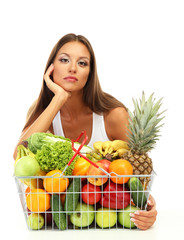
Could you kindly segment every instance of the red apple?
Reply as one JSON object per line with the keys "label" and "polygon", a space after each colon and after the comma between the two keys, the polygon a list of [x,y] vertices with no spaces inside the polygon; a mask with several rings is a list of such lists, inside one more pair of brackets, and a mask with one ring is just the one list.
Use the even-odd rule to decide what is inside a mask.
{"label": "red apple", "polygon": [[83,202],[87,203],[85,204],[89,204],[91,205],[95,204],[100,201],[101,197],[101,188],[98,186],[96,186],[92,184],[89,183],[85,185],[82,188],[82,194],[81,194]]}
{"label": "red apple", "polygon": [[99,159],[98,163],[102,163],[104,167],[105,166],[107,168],[107,172],[109,172],[109,166],[111,163],[111,161],[104,159],[100,160]]}
{"label": "red apple", "polygon": [[[100,186],[107,182],[108,178],[109,177],[102,177],[106,175],[107,174],[100,169],[101,167],[102,168],[106,171],[108,170],[107,165],[106,167],[103,163],[97,162],[96,165],[98,165],[100,168],[98,168],[91,164],[90,167],[89,167],[86,175],[88,176],[92,176],[93,177],[88,177],[88,181],[92,184],[95,185]],[[96,176],[98,177],[95,177]]]}

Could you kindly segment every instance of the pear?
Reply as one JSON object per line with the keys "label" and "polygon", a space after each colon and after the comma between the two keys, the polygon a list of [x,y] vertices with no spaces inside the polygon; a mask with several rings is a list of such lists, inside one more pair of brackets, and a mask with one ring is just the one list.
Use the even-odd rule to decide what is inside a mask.
{"label": "pear", "polygon": [[44,224],[44,218],[41,214],[35,213],[31,213],[33,214],[30,214],[27,220],[27,224],[30,229],[34,230],[38,230],[42,228]]}
{"label": "pear", "polygon": [[35,176],[40,173],[40,168],[39,164],[35,158],[28,156],[24,156],[20,158],[16,163],[14,167],[14,172],[15,176]]}

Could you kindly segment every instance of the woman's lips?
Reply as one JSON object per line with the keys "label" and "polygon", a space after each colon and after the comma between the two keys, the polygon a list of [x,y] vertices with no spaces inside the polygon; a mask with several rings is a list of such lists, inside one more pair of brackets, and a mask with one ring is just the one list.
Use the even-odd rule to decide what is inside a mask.
{"label": "woman's lips", "polygon": [[69,82],[75,82],[79,80],[75,77],[71,76],[68,76],[63,79]]}

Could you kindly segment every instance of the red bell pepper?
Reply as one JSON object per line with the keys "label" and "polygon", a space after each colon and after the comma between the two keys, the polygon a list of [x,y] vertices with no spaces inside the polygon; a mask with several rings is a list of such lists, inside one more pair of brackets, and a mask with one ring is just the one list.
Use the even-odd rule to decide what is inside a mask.
{"label": "red bell pepper", "polygon": [[104,207],[115,209],[122,209],[130,205],[131,201],[130,193],[128,191],[125,187],[124,185],[120,185],[115,183],[111,181],[110,181],[104,189],[102,199],[101,197],[100,204]]}

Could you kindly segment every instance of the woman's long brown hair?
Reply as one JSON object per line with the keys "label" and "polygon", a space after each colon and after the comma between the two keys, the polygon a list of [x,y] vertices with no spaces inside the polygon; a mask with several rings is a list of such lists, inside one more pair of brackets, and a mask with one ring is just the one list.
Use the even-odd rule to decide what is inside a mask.
{"label": "woman's long brown hair", "polygon": [[[58,52],[63,45],[69,42],[74,41],[78,41],[82,43],[87,47],[90,54],[90,71],[87,82],[83,90],[83,101],[93,112],[98,113],[106,112],[117,107],[122,107],[126,108],[122,103],[112,96],[102,91],[98,77],[96,63],[95,55],[91,45],[87,39],[84,36],[80,35],[71,34],[67,34],[58,41],[51,52],[46,65],[44,73],[46,72],[48,68],[53,62]],[[45,82],[43,78],[41,90],[38,98],[33,104],[28,111],[26,123],[23,130],[27,127],[31,125],[36,119],[47,107],[51,101],[54,95],[52,91],[47,87]]]}

